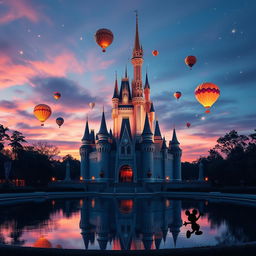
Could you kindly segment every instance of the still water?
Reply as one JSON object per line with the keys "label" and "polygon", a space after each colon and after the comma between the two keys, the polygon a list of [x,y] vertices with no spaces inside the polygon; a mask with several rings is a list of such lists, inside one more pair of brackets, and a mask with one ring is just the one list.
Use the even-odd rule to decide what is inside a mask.
{"label": "still water", "polygon": [[256,241],[255,223],[256,207],[251,207],[232,204],[186,199],[181,200],[161,197],[147,198],[131,198],[113,199],[98,197],[93,198],[71,199],[61,199],[23,203],[12,205],[0,205],[0,243],[24,246],[90,249],[120,250],[124,249],[135,250],[173,248],[205,246],[223,244],[233,244],[251,241]]}

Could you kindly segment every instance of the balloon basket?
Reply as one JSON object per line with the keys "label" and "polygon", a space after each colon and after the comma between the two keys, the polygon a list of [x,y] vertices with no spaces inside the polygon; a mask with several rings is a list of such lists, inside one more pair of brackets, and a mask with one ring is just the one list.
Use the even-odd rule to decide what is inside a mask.
{"label": "balloon basket", "polygon": [[209,108],[208,110],[205,111],[205,113],[209,114],[210,112]]}
{"label": "balloon basket", "polygon": [[44,125],[42,122],[41,126],[43,127]]}
{"label": "balloon basket", "polygon": [[106,50],[104,49],[102,49],[102,52],[106,52]]}

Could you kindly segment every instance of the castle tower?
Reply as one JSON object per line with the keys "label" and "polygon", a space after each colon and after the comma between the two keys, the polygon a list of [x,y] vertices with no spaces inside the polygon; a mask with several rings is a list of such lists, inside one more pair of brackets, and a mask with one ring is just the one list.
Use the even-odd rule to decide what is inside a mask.
{"label": "castle tower", "polygon": [[152,101],[151,103],[149,113],[149,118],[151,130],[153,131],[154,122],[155,118],[155,111],[154,106]]}
{"label": "castle tower", "polygon": [[82,139],[82,145],[80,148],[81,163],[80,172],[80,178],[81,176],[83,180],[85,179],[89,179],[89,154],[91,150],[91,137],[89,132],[89,128],[88,119],[87,117],[86,124],[84,135]]}
{"label": "castle tower", "polygon": [[143,59],[143,50],[140,44],[139,38],[138,23],[138,16],[136,13],[136,29],[134,46],[132,59],[131,60],[134,70],[134,75],[132,83],[132,102],[134,106],[134,113],[135,129],[135,133],[137,137],[141,135],[145,118],[145,112],[144,103],[145,101],[143,96],[142,79],[142,65],[144,60]]}
{"label": "castle tower", "polygon": [[168,149],[167,147],[165,138],[163,138],[162,146],[161,148],[163,159],[163,168],[162,172],[163,174],[162,178],[165,179],[166,179],[168,171]]}
{"label": "castle tower", "polygon": [[181,159],[182,151],[179,146],[180,143],[179,142],[177,138],[175,128],[173,131],[173,135],[172,139],[170,143],[170,151],[173,155],[173,177],[171,177],[171,180],[176,181],[181,181]]}
{"label": "castle tower", "polygon": [[145,104],[146,112],[150,112],[151,105],[150,96],[150,87],[148,79],[148,75],[146,72],[146,78],[144,88]]}
{"label": "castle tower", "polygon": [[154,167],[153,159],[154,149],[155,149],[153,141],[153,134],[151,131],[148,116],[146,113],[144,128],[141,137],[142,135],[141,151],[142,149],[142,177],[143,179],[147,179],[151,177],[153,173],[153,165]]}
{"label": "castle tower", "polygon": [[162,138],[160,129],[158,120],[157,119],[155,124],[154,139],[154,143],[161,143],[163,141]]}
{"label": "castle tower", "polygon": [[[99,173],[103,174],[101,176],[105,178],[108,178],[109,176],[109,168],[110,152],[111,146],[109,142],[109,136],[106,124],[105,115],[103,109],[102,115],[101,124],[99,132],[97,133],[98,137],[98,141],[96,145],[98,160],[100,164],[100,168]],[[99,176],[99,175],[100,174],[96,175]]]}
{"label": "castle tower", "polygon": [[112,99],[112,111],[113,127],[114,130],[113,131],[114,137],[117,137],[118,135],[118,110],[119,96],[118,85],[117,78],[117,74],[116,76],[114,90],[114,91]]}

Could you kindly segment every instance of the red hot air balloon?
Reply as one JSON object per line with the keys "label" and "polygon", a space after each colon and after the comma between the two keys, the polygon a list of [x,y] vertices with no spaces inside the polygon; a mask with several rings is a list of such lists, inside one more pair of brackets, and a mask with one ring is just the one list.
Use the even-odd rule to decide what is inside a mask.
{"label": "red hot air balloon", "polygon": [[187,56],[185,59],[185,64],[190,67],[191,70],[192,68],[192,67],[196,62],[197,60],[195,56]]}
{"label": "red hot air balloon", "polygon": [[186,125],[188,129],[191,125],[191,123],[187,122]]}
{"label": "red hot air balloon", "polygon": [[62,117],[58,117],[56,120],[56,122],[59,127],[60,128],[64,122],[64,119]]}
{"label": "red hot air balloon", "polygon": [[62,95],[58,92],[54,92],[53,97],[54,95],[54,99],[58,100],[61,96]]}
{"label": "red hot air balloon", "polygon": [[99,29],[96,33],[95,35],[95,39],[98,45],[102,48],[102,52],[105,52],[107,47],[113,42],[114,35],[113,34],[111,30],[103,28],[104,29]]}
{"label": "red hot air balloon", "polygon": [[156,56],[160,53],[156,50],[153,50],[152,53],[153,56]]}
{"label": "red hot air balloon", "polygon": [[173,94],[176,99],[178,100],[182,95],[182,93],[178,91]]}

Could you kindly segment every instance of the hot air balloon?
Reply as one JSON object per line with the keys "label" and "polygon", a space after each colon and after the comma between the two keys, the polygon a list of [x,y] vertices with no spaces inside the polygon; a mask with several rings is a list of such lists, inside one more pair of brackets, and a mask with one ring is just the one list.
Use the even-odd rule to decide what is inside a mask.
{"label": "hot air balloon", "polygon": [[187,122],[186,125],[188,129],[191,125],[191,123]]}
{"label": "hot air balloon", "polygon": [[182,95],[182,93],[178,91],[173,94],[176,99],[178,100]]}
{"label": "hot air balloon", "polygon": [[95,106],[95,102],[91,102],[88,104],[91,109],[93,109]]}
{"label": "hot air balloon", "polygon": [[56,120],[56,122],[59,127],[59,129],[64,122],[64,119],[62,117],[58,117]]}
{"label": "hot air balloon", "polygon": [[51,109],[48,105],[44,104],[39,104],[34,107],[34,111],[33,111],[36,118],[41,122],[41,126],[44,126],[44,122],[50,117],[52,112]]}
{"label": "hot air balloon", "polygon": [[62,95],[58,92],[54,92],[53,96],[54,94],[54,99],[58,100],[61,96]]}
{"label": "hot air balloon", "polygon": [[104,29],[100,29],[96,32],[95,37],[95,39],[98,45],[102,48],[102,52],[105,52],[107,47],[113,42],[113,38],[114,38],[112,31],[108,29],[102,28]]}
{"label": "hot air balloon", "polygon": [[186,66],[187,64],[190,68],[191,70],[192,68],[192,67],[196,62],[197,60],[195,56],[187,56],[185,59]]}
{"label": "hot air balloon", "polygon": [[218,86],[212,83],[207,82],[199,85],[195,90],[195,96],[199,103],[201,103],[206,109],[205,113],[210,113],[210,107],[216,102],[220,95],[220,90]]}
{"label": "hot air balloon", "polygon": [[153,56],[156,56],[160,53],[156,50],[153,50],[152,53]]}

